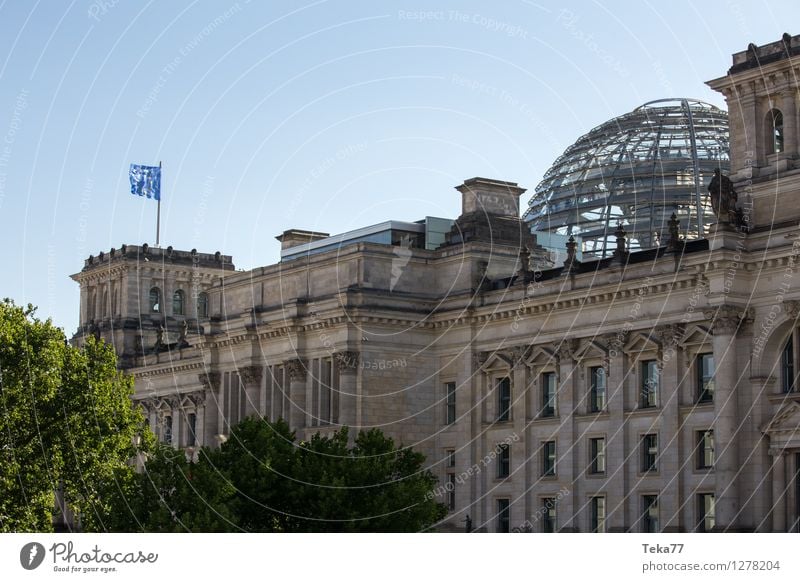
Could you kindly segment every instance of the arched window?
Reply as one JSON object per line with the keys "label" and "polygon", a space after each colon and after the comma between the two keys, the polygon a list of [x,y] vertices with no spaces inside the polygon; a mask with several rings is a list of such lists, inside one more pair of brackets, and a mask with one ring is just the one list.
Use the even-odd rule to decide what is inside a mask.
{"label": "arched window", "polygon": [[108,291],[106,288],[103,292],[103,298],[102,313],[104,318],[110,316],[109,309],[109,296]]}
{"label": "arched window", "polygon": [[152,287],[149,293],[149,299],[150,311],[154,313],[159,313],[161,310],[161,293],[159,287]]}
{"label": "arched window", "polygon": [[172,309],[173,315],[184,315],[184,292],[181,290],[176,290],[173,294],[172,305]]}
{"label": "arched window", "polygon": [[780,153],[784,151],[784,128],[783,115],[781,111],[777,109],[772,109],[767,114],[766,122],[767,144],[767,153],[770,154]]}
{"label": "arched window", "polygon": [[793,336],[790,336],[786,343],[781,355],[781,377],[783,392],[793,392],[797,389],[797,385],[794,367],[794,347]]}
{"label": "arched window", "polygon": [[208,318],[208,296],[206,292],[202,292],[198,294],[196,307],[197,313],[198,318]]}

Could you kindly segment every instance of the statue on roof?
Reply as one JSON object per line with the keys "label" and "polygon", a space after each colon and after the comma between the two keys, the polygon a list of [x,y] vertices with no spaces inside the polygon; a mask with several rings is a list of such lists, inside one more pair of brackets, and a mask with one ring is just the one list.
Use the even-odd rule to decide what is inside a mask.
{"label": "statue on roof", "polygon": [[714,172],[714,176],[709,185],[708,190],[710,195],[712,207],[719,223],[732,223],[737,224],[737,212],[736,205],[738,197],[731,180],[726,176],[722,174],[718,167]]}

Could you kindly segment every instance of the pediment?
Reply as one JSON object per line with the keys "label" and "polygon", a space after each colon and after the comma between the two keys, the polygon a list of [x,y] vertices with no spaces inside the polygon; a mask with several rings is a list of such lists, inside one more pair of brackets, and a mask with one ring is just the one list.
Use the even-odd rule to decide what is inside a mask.
{"label": "pediment", "polygon": [[695,345],[701,345],[710,341],[713,337],[709,327],[697,324],[694,324],[687,327],[683,336],[679,344],[683,347]]}
{"label": "pediment", "polygon": [[778,410],[773,417],[761,431],[772,439],[782,437],[785,441],[786,437],[797,439],[800,438],[800,403],[795,401],[791,401]]}
{"label": "pediment", "polygon": [[488,354],[485,362],[481,365],[481,369],[485,371],[511,368],[513,363],[511,356],[502,352],[496,351]]}
{"label": "pediment", "polygon": [[525,362],[528,366],[532,366],[539,365],[537,366],[551,365],[555,364],[557,360],[556,355],[554,351],[541,346],[536,346],[532,348]]}
{"label": "pediment", "polygon": [[604,358],[607,354],[606,347],[602,345],[598,339],[588,339],[581,343],[575,353],[575,359],[578,361],[591,358]]}
{"label": "pediment", "polygon": [[624,351],[630,354],[634,354],[642,352],[654,351],[660,349],[660,344],[653,340],[653,339],[649,333],[642,332],[638,332],[631,335],[628,342],[624,345]]}

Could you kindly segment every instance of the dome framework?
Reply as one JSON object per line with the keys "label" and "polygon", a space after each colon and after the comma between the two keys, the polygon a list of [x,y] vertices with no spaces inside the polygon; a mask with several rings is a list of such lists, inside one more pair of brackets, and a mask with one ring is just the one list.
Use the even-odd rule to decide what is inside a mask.
{"label": "dome framework", "polygon": [[725,111],[699,100],[679,98],[652,101],[595,128],[580,138],[555,161],[535,190],[524,217],[534,230],[574,236],[581,241],[584,254],[601,257],[612,254],[616,244],[614,233],[620,223],[626,231],[630,250],[639,250],[666,244],[670,217],[674,212],[679,220],[682,235],[690,239],[702,237],[714,219],[707,188],[716,167],[727,173],[729,166],[728,116]]}

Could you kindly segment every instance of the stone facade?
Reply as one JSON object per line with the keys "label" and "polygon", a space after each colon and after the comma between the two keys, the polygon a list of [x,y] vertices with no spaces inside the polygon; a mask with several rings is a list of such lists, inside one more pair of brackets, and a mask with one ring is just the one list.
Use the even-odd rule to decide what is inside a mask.
{"label": "stone facade", "polygon": [[[800,312],[800,204],[782,203],[798,193],[797,138],[785,137],[779,157],[760,156],[760,143],[742,145],[745,126],[732,124],[734,178],[742,204],[755,204],[748,229],[716,228],[708,239],[686,242],[674,235],[660,247],[636,253],[627,252],[624,228],[619,228],[617,250],[610,259],[554,266],[541,263],[542,251],[520,221],[517,184],[475,178],[460,186],[464,211],[443,245],[434,250],[357,242],[338,249],[238,273],[228,257],[182,253],[152,249],[156,262],[137,246],[88,262],[74,279],[81,284],[81,325],[75,342],[92,332],[114,342],[123,365],[136,379],[135,401],[146,410],[154,431],[177,447],[218,444],[228,436],[231,425],[248,415],[286,419],[301,438],[347,425],[356,429],[374,427],[426,454],[428,466],[441,480],[433,494],[452,508],[442,529],[549,531],[797,531],[800,514],[800,396],[795,371],[800,364],[797,316]],[[201,256],[196,269],[208,311],[201,317],[150,309],[149,290],[158,283],[167,298],[193,280],[184,256]],[[798,68],[795,36],[787,53],[768,62],[777,77]],[[734,67],[728,77],[710,83],[736,105],[730,89],[754,70]],[[106,289],[124,293],[103,317],[93,305]],[[754,148],[759,180],[743,171],[742,148]],[[797,119],[796,84],[787,102]],[[779,220],[763,209],[780,204]]]}

